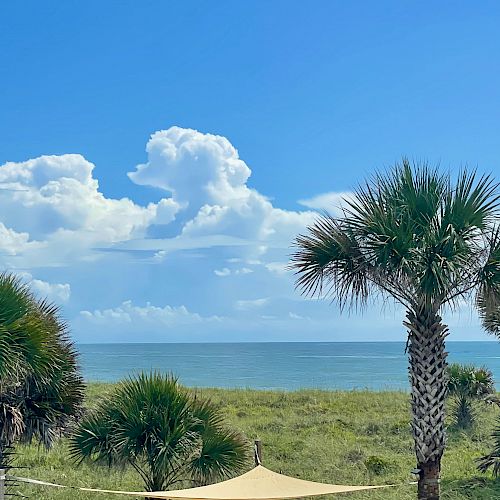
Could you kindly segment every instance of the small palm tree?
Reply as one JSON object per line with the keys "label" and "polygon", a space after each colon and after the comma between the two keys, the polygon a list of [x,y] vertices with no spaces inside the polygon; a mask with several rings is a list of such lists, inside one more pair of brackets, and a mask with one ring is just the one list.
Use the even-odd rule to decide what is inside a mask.
{"label": "small palm tree", "polygon": [[306,294],[334,297],[342,309],[346,306],[365,306],[370,296],[390,297],[405,308],[410,373],[413,435],[420,478],[418,484],[418,499],[438,500],[441,460],[445,446],[445,406],[447,382],[445,339],[449,332],[441,317],[442,311],[475,292],[478,303],[500,304],[500,236],[496,226],[499,205],[498,186],[488,175],[478,179],[474,173],[462,172],[454,184],[449,174],[442,174],[424,164],[412,164],[405,159],[387,174],[380,174],[356,191],[351,199],[346,199],[343,216],[337,218],[324,214],[307,231],[296,239],[297,250],[292,257],[292,266],[298,275],[297,286]]}
{"label": "small palm tree", "polygon": [[109,466],[116,465],[123,466],[129,464],[138,472],[144,482],[146,491],[166,490],[176,483],[188,481],[191,485],[206,484],[239,472],[247,463],[247,443],[240,433],[225,427],[220,411],[209,401],[198,398],[180,385],[175,377],[152,372],[127,379],[105,400],[99,403],[95,410],[82,419],[71,439],[70,447],[73,458],[80,462],[86,458]]}
{"label": "small palm tree", "polygon": [[463,429],[467,429],[473,426],[476,420],[476,412],[474,408],[474,402],[483,399],[487,396],[494,393],[495,389],[493,375],[491,371],[484,367],[478,368],[471,365],[464,365],[455,363],[448,367],[448,389],[449,395],[455,398],[452,408],[452,413],[457,427]]}
{"label": "small palm tree", "polygon": [[5,273],[0,275],[0,464],[8,466],[16,441],[30,442],[34,439],[49,447],[57,436],[80,411],[84,393],[84,385],[79,371],[76,352],[67,334],[66,326],[59,316],[57,307],[35,297],[26,284],[11,274]]}

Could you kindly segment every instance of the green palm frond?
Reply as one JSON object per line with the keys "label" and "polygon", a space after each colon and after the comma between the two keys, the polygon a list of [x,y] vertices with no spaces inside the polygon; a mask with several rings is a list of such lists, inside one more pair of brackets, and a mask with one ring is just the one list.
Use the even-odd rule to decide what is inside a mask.
{"label": "green palm frond", "polygon": [[343,214],[339,219],[324,214],[308,230],[306,234],[298,236],[295,242],[296,250],[292,256],[291,265],[297,275],[297,285],[304,293],[312,295],[329,295],[341,305],[365,303],[370,294],[376,292],[392,297],[407,307],[414,308],[424,304],[437,309],[446,304],[455,305],[458,298],[475,288],[483,290],[483,296],[490,297],[492,290],[500,289],[500,270],[497,259],[500,254],[499,238],[492,228],[499,206],[498,184],[489,176],[478,177],[475,172],[462,171],[454,184],[449,174],[444,174],[424,163],[412,163],[404,159],[389,172],[377,174],[365,185],[357,189],[352,197],[345,200]]}
{"label": "green palm frond", "polygon": [[476,298],[476,302],[482,322],[483,326],[487,332],[493,335],[500,336],[500,225],[493,229],[488,237],[488,252],[486,260],[481,272]]}
{"label": "green palm frond", "polygon": [[205,482],[239,472],[246,462],[245,441],[239,434],[226,428],[221,414],[211,402],[199,398],[180,385],[174,376],[155,373],[141,374],[123,381],[109,397],[98,405],[96,409],[81,420],[70,440],[70,453],[76,461],[89,460],[108,465],[131,464],[142,478],[147,491],[162,490],[180,481],[190,481]]}
{"label": "green palm frond", "polygon": [[67,326],[60,318],[58,308],[46,301],[39,301],[30,291],[28,286],[12,274],[4,273],[0,275],[0,447],[10,447],[17,441],[29,442],[34,439],[49,447],[59,433],[66,427],[70,420],[79,414],[84,395],[84,386],[79,369],[76,351],[67,333]]}
{"label": "green palm frond", "polygon": [[369,283],[368,278],[370,265],[360,249],[357,241],[347,228],[343,228],[339,221],[328,215],[323,215],[310,227],[308,236],[299,235],[296,240],[295,245],[298,249],[291,259],[291,267],[298,274],[297,287],[309,295],[327,295],[333,293],[342,306],[348,302],[364,304],[369,296]]}
{"label": "green palm frond", "polygon": [[455,423],[459,428],[466,429],[471,427],[476,423],[478,412],[476,408],[476,402],[482,400],[487,396],[495,393],[495,385],[492,372],[485,367],[476,367],[472,365],[464,365],[455,363],[448,366],[448,393],[453,399],[451,406],[451,414]]}
{"label": "green palm frond", "polygon": [[207,484],[232,477],[243,469],[248,464],[249,458],[248,450],[250,449],[248,441],[243,437],[241,433],[229,429],[224,426],[208,426],[202,434],[201,448],[197,457],[193,460],[189,466],[192,478],[197,485]]}
{"label": "green palm frond", "polygon": [[448,366],[448,386],[450,395],[461,395],[470,398],[481,398],[487,395],[495,392],[495,388],[493,374],[487,367],[476,367],[473,365],[465,365],[454,363]]}
{"label": "green palm frond", "polygon": [[476,460],[479,472],[485,473],[491,469],[494,477],[500,477],[500,426],[498,426],[492,434],[492,438],[494,443],[493,450],[488,454]]}

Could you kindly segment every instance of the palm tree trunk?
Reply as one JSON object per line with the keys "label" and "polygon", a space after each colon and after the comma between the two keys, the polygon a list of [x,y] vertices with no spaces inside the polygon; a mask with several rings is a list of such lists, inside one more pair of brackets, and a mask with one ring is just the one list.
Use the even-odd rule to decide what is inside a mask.
{"label": "palm tree trunk", "polygon": [[438,500],[440,496],[440,477],[441,459],[444,451],[446,438],[445,427],[445,400],[447,392],[447,383],[445,339],[448,333],[448,327],[442,324],[442,318],[435,312],[424,308],[414,311],[408,310],[404,324],[409,329],[409,372],[411,387],[412,427],[418,468],[420,472],[418,484],[418,500]]}

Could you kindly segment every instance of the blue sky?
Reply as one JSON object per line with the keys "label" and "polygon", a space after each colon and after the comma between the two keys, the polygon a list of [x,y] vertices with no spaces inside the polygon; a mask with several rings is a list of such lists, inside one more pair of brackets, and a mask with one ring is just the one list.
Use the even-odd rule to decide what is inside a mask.
{"label": "blue sky", "polygon": [[[3,28],[0,34],[0,248],[1,267],[21,273],[37,292],[60,303],[78,341],[396,340],[405,338],[398,307],[372,305],[364,314],[342,315],[326,301],[303,300],[293,289],[293,279],[285,270],[291,239],[314,218],[314,209],[335,209],[336,203],[376,168],[386,168],[403,155],[439,163],[443,169],[456,170],[465,164],[500,175],[498,120],[500,113],[499,6],[494,2],[255,2],[72,1],[64,2],[4,2],[0,7]],[[456,339],[485,339],[473,314],[466,309],[448,318]]]}

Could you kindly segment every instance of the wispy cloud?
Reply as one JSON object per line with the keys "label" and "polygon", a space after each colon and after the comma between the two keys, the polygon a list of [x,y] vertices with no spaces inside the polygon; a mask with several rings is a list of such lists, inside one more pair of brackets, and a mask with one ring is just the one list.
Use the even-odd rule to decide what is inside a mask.
{"label": "wispy cloud", "polygon": [[325,211],[335,216],[342,215],[342,210],[346,205],[346,200],[349,200],[353,198],[353,193],[349,192],[328,192],[326,193],[320,194],[308,199],[299,200],[299,204],[308,208],[320,211]]}
{"label": "wispy cloud", "polygon": [[264,307],[266,305],[270,302],[270,298],[256,298],[258,299],[242,300],[236,300],[235,307],[237,310],[244,311],[260,308]]}

